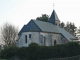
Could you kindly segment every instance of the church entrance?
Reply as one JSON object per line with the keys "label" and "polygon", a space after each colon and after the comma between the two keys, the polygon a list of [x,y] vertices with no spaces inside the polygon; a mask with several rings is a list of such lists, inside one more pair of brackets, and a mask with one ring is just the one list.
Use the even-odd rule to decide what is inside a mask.
{"label": "church entrance", "polygon": [[58,44],[57,43],[55,39],[54,41],[54,45]]}

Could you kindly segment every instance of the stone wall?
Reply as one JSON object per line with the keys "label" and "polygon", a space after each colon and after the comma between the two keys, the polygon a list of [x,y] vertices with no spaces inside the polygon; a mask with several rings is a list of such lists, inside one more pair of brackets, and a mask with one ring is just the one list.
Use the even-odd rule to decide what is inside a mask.
{"label": "stone wall", "polygon": [[[60,34],[53,33],[43,32],[23,32],[18,41],[18,45],[16,46],[20,47],[25,46],[23,47],[28,47],[30,43],[34,42],[42,46],[44,45],[47,46],[52,46],[50,45],[54,46],[56,44],[63,44],[67,42],[69,42]],[[27,43],[25,43],[25,35],[27,35]],[[29,34],[31,34],[31,38],[29,38]]]}

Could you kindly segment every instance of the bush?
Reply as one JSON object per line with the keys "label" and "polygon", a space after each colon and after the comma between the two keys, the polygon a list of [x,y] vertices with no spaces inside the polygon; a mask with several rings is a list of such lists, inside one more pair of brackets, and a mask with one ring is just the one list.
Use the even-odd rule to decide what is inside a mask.
{"label": "bush", "polygon": [[73,56],[80,55],[80,47],[79,43],[75,42],[70,42],[66,44],[57,45],[53,46],[40,46],[36,43],[32,43],[28,46],[30,47],[25,47],[17,48],[19,47],[10,46],[6,48],[0,52],[1,56],[1,58],[3,58],[7,59],[11,58],[15,56],[19,57],[21,59],[30,59],[28,60],[32,59],[36,60],[41,59],[46,59],[55,58],[59,58],[63,57],[61,58],[65,57],[69,57]]}
{"label": "bush", "polygon": [[36,43],[31,43],[28,48],[28,59],[34,59],[34,60],[38,59],[38,54],[40,46]]}
{"label": "bush", "polygon": [[2,49],[0,53],[1,55],[0,54],[1,58],[3,58],[8,59],[13,57],[16,56],[16,52],[18,48],[14,46],[10,46],[6,47],[3,51]]}
{"label": "bush", "polygon": [[28,57],[28,47],[22,47],[18,49],[16,54],[18,58],[19,57],[21,59],[27,59]]}

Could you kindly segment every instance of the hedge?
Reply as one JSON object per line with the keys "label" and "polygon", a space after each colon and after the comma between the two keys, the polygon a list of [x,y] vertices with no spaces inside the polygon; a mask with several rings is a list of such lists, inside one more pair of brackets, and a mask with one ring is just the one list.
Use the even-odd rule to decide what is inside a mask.
{"label": "hedge", "polygon": [[25,47],[17,48],[19,47],[10,46],[8,47],[3,50],[2,51],[1,49],[0,56],[3,60],[3,57],[5,59],[9,59],[15,56],[20,58],[21,59],[32,59],[36,60],[41,59],[45,59],[56,58],[60,58],[69,57],[73,56],[80,55],[80,47],[79,43],[75,42],[70,42],[68,43],[59,45],[51,46],[40,46],[36,43],[32,43],[28,46],[30,47]]}

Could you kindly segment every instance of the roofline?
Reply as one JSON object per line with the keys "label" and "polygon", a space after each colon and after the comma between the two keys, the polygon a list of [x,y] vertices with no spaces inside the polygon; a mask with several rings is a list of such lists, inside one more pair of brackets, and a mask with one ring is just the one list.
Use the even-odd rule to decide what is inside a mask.
{"label": "roofline", "polygon": [[65,39],[69,41],[63,34],[61,34]]}
{"label": "roofline", "polygon": [[69,38],[72,40],[78,40],[78,38],[73,39],[75,38],[73,38]]}
{"label": "roofline", "polygon": [[28,32],[39,32],[50,33],[60,34],[62,33],[51,32],[39,31],[25,31],[21,33]]}

